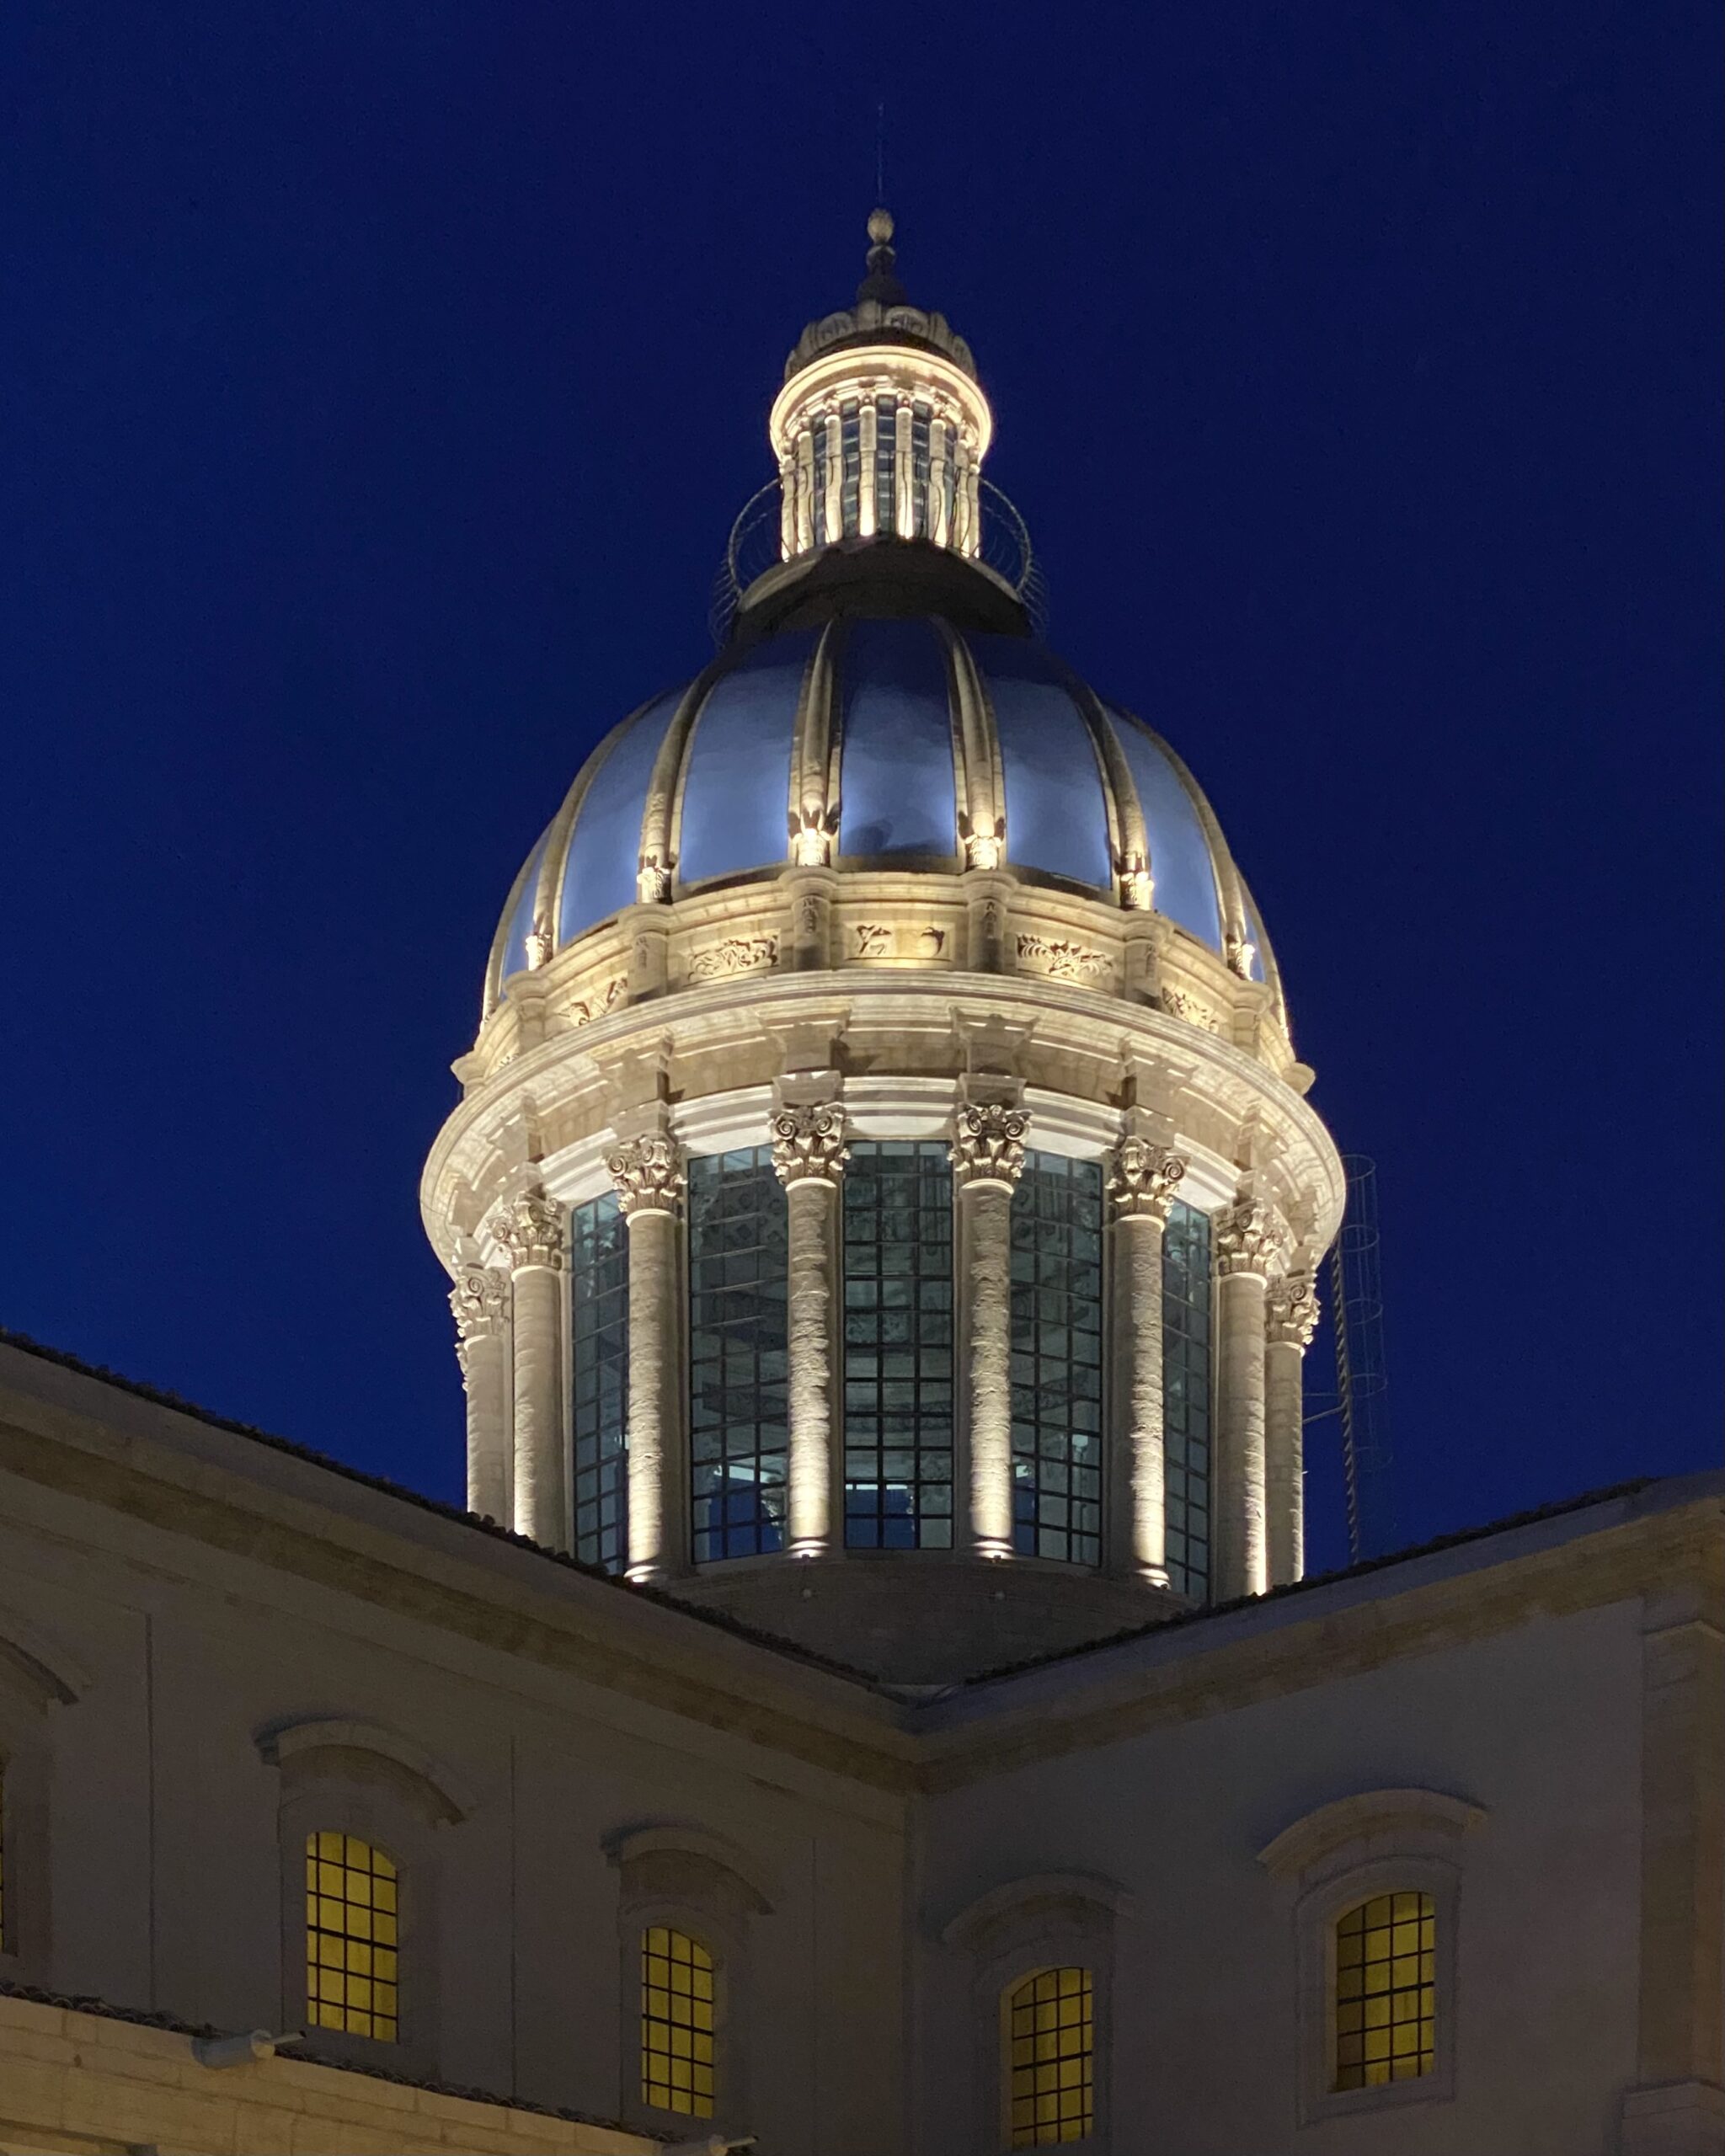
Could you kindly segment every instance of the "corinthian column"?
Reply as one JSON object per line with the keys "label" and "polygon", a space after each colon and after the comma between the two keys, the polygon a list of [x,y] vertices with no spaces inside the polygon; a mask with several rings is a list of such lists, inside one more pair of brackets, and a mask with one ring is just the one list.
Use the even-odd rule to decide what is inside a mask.
{"label": "corinthian column", "polygon": [[1116,1560],[1151,1585],[1167,1587],[1163,1374],[1163,1233],[1178,1187],[1187,1171],[1187,1161],[1166,1146],[1139,1135],[1123,1138],[1110,1159],[1107,1188],[1114,1216],[1114,1333],[1118,1374],[1115,1453],[1123,1444],[1130,1469],[1130,1504],[1114,1509],[1129,1535],[1116,1534]]}
{"label": "corinthian column", "polygon": [[833,1346],[838,1205],[843,1164],[847,1155],[844,1108],[834,1102],[781,1106],[771,1120],[774,1168],[788,1192],[788,1348],[789,1554],[800,1558],[823,1555],[833,1546],[834,1443]]}
{"label": "corinthian column", "polygon": [[685,1568],[688,1543],[687,1447],[685,1438],[680,1355],[681,1292],[678,1225],[686,1184],[682,1151],[672,1137],[662,1133],[628,1139],[607,1155],[606,1165],[617,1189],[628,1235],[628,1577],[650,1582]]}
{"label": "corinthian column", "polygon": [[507,1326],[510,1281],[506,1273],[475,1263],[461,1265],[449,1298],[457,1331],[457,1353],[463,1377],[467,1406],[467,1501],[468,1511],[504,1525],[511,1523],[510,1489],[512,1481],[508,1406],[509,1385]]}
{"label": "corinthian column", "polygon": [[569,1492],[563,1399],[563,1348],[564,1235],[562,1211],[540,1189],[525,1192],[505,1206],[494,1226],[495,1239],[509,1258],[511,1282],[514,1420],[512,1509],[514,1530],[547,1547],[567,1549],[569,1542]]}
{"label": "corinthian column", "polygon": [[1029,1114],[1019,1107],[994,1104],[966,1104],[956,1110],[950,1153],[955,1178],[959,1249],[959,1337],[965,1349],[964,1390],[969,1470],[971,1545],[975,1555],[1008,1557],[1014,1544],[1010,1364],[1011,1329],[1011,1198],[1023,1168]]}
{"label": "corinthian column", "polygon": [[1267,1282],[1282,1249],[1279,1226],[1272,1208],[1251,1198],[1242,1198],[1220,1217],[1216,1238],[1218,1322],[1215,1535],[1215,1593],[1220,1601],[1264,1592],[1268,1582],[1265,1513],[1265,1321]]}
{"label": "corinthian column", "polygon": [[1319,1302],[1311,1273],[1291,1272],[1269,1286],[1267,1296],[1265,1356],[1265,1437],[1268,1580],[1271,1586],[1291,1585],[1303,1576],[1303,1361],[1319,1320]]}

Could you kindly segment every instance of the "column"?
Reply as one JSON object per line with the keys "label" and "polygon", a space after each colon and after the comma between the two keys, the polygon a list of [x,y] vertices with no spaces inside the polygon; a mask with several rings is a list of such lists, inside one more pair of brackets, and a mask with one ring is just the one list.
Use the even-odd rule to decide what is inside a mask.
{"label": "column", "polygon": [[1294,1583],[1303,1576],[1303,1361],[1318,1323],[1319,1305],[1314,1275],[1305,1270],[1290,1273],[1269,1286],[1267,1292],[1265,1352],[1265,1467],[1268,1584],[1274,1587]]}
{"label": "column", "polygon": [[688,1476],[681,1351],[683,1284],[678,1228],[686,1183],[681,1150],[667,1133],[655,1133],[626,1139],[607,1155],[606,1165],[616,1187],[628,1236],[628,1577],[637,1581],[654,1581],[686,1568],[688,1544]]}
{"label": "column", "polygon": [[514,1405],[512,1514],[514,1530],[548,1548],[568,1549],[570,1537],[566,1435],[563,1407],[564,1228],[561,1210],[540,1188],[523,1193],[505,1206],[494,1226],[495,1239],[510,1258]]}
{"label": "column", "polygon": [[457,1331],[457,1354],[462,1374],[467,1404],[467,1502],[469,1512],[506,1527],[511,1524],[511,1467],[509,1418],[508,1318],[509,1276],[500,1270],[471,1262],[461,1266],[449,1298]]}
{"label": "column", "polygon": [[1004,1558],[1012,1554],[1013,1505],[1010,1365],[1011,1328],[1011,1200],[1023,1164],[1029,1113],[1013,1105],[966,1103],[955,1111],[950,1150],[954,1174],[959,1248],[959,1338],[964,1352],[963,1397],[969,1470],[971,1549],[978,1556]]}
{"label": "column", "polygon": [[1279,1251],[1279,1229],[1271,1207],[1243,1198],[1221,1215],[1216,1226],[1218,1340],[1214,1511],[1214,1593],[1218,1602],[1263,1593],[1268,1583],[1265,1521],[1265,1323],[1267,1283]]}
{"label": "column", "polygon": [[1163,1232],[1188,1161],[1165,1145],[1136,1134],[1123,1138],[1110,1159],[1107,1188],[1114,1214],[1113,1329],[1117,1380],[1114,1453],[1124,1449],[1128,1470],[1127,1504],[1116,1508],[1126,1531],[1110,1535],[1119,1562],[1150,1585],[1167,1588],[1163,1359]]}
{"label": "column", "polygon": [[795,1558],[823,1556],[834,1548],[834,1493],[837,1481],[834,1447],[834,1343],[839,1246],[838,1223],[842,1168],[847,1152],[844,1109],[836,1102],[780,1105],[771,1123],[774,1167],[787,1191],[788,1301],[788,1358],[789,1554]]}

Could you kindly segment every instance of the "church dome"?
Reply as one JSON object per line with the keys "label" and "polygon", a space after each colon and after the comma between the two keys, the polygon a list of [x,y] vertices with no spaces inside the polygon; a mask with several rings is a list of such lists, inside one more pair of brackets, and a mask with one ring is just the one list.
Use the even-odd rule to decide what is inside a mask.
{"label": "church dome", "polygon": [[[519,876],[494,945],[487,981],[488,1011],[512,974],[542,965],[641,899],[676,899],[815,864],[849,872],[1007,868],[1020,879],[1130,909],[1151,908],[1245,979],[1275,981],[1258,915],[1205,798],[1174,751],[1134,714],[1097,694],[1034,636],[964,625],[942,613],[868,612],[736,637],[695,681],[652,698],[612,730],[588,760]],[[840,596],[851,607],[904,595],[903,563],[895,579],[859,578]]]}

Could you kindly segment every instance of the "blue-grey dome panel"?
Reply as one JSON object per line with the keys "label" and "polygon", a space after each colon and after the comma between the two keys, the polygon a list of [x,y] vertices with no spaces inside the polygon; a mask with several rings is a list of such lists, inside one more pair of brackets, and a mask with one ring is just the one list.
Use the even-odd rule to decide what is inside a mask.
{"label": "blue-grey dome panel", "polygon": [[946,652],[938,633],[926,621],[858,620],[849,627],[840,669],[842,696],[839,851],[841,856],[879,857],[899,854],[952,856],[957,851],[956,788]]}
{"label": "blue-grey dome panel", "polygon": [[978,633],[967,638],[984,679],[996,723],[1005,779],[1007,857],[1012,862],[1105,889],[1112,886],[1108,817],[1099,766],[1087,724],[1052,658],[1039,646],[1023,639]]}
{"label": "blue-grey dome panel", "polygon": [[635,716],[612,740],[580,803],[569,838],[559,912],[558,940],[564,944],[636,900],[643,816],[654,763],[684,691],[677,689],[660,696]]}
{"label": "blue-grey dome panel", "polygon": [[548,830],[536,844],[525,870],[504,941],[499,979],[503,980],[525,968],[526,962],[526,939],[533,926],[535,898],[541,867],[550,834]]}
{"label": "blue-grey dome panel", "polygon": [[783,862],[788,858],[790,763],[795,717],[806,667],[818,632],[812,630],[781,634],[758,645],[713,685],[697,720],[686,766],[681,807],[678,873],[684,884]]}
{"label": "blue-grey dome panel", "polygon": [[1119,742],[1137,792],[1148,840],[1156,908],[1216,950],[1222,948],[1222,933],[1217,888],[1210,845],[1192,798],[1160,744],[1142,725],[1110,707],[1106,713]]}

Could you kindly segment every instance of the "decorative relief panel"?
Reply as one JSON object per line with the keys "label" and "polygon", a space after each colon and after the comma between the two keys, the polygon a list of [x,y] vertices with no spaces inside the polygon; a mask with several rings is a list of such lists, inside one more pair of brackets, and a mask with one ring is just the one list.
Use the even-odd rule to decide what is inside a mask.
{"label": "decorative relief panel", "polygon": [[947,931],[936,926],[901,923],[857,923],[852,930],[854,958],[859,960],[927,960],[943,957],[948,940]]}
{"label": "decorative relief panel", "polygon": [[1032,933],[1021,933],[1016,937],[1018,963],[1053,978],[1100,985],[1108,981],[1114,971],[1112,961],[1104,953],[1067,939],[1048,937]]}
{"label": "decorative relief panel", "polygon": [[569,1027],[574,1027],[590,1022],[617,1007],[625,1000],[628,988],[628,975],[621,974],[570,1001],[563,1015]]}
{"label": "decorative relief panel", "polygon": [[691,984],[734,977],[770,969],[777,963],[779,939],[776,936],[732,937],[691,953],[687,977]]}
{"label": "decorative relief panel", "polygon": [[1163,1006],[1170,1014],[1212,1033],[1220,1034],[1222,1028],[1219,1014],[1196,998],[1185,992],[1165,986],[1162,992]]}

